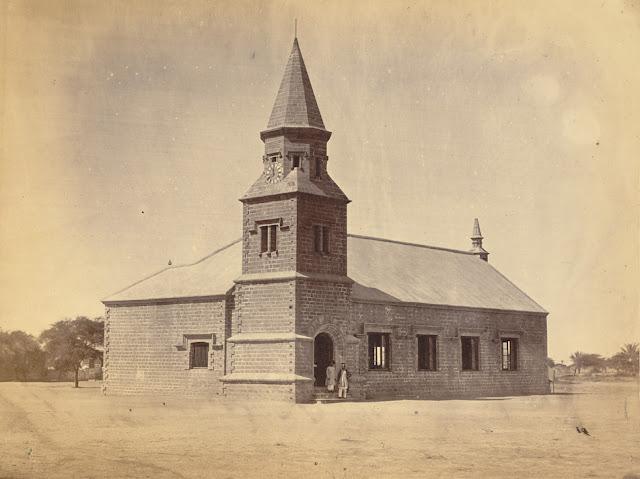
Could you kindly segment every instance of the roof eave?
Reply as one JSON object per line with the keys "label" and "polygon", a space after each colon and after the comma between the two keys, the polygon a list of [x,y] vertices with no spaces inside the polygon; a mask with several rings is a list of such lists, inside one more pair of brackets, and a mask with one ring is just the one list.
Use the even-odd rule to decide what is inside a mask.
{"label": "roof eave", "polygon": [[315,139],[323,141],[328,141],[333,133],[323,128],[307,125],[281,125],[279,126],[269,128],[260,132],[260,137],[263,142],[267,139],[277,136],[306,136],[312,139]]}
{"label": "roof eave", "polygon": [[413,302],[395,301],[375,300],[355,298],[351,297],[352,302],[368,304],[374,304],[393,305],[407,307],[420,307],[437,309],[458,310],[496,313],[515,314],[513,313],[541,316],[546,316],[550,313],[543,309],[540,311],[535,311],[511,309],[491,308],[485,307],[471,306],[431,303]]}
{"label": "roof eave", "polygon": [[229,293],[224,293],[222,294],[204,295],[161,298],[131,299],[111,299],[113,300],[106,299],[101,301],[106,307],[127,306],[135,306],[155,304],[169,304],[182,303],[205,302],[225,300]]}
{"label": "roof eave", "polygon": [[351,201],[348,197],[344,196],[337,196],[329,195],[323,192],[321,193],[315,193],[304,191],[296,190],[285,192],[271,192],[256,194],[252,194],[248,193],[239,199],[240,202],[250,202],[254,200],[263,199],[280,196],[283,197],[288,197],[298,195],[303,195],[316,196],[320,197],[334,200],[340,202],[346,203],[350,203]]}

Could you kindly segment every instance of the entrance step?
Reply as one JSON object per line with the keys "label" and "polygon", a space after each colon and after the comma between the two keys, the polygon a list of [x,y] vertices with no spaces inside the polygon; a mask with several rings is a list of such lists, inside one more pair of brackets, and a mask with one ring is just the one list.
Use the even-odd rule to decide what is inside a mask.
{"label": "entrance step", "polygon": [[354,400],[348,397],[346,399],[338,398],[337,394],[337,390],[333,392],[326,391],[326,388],[316,387],[314,389],[313,401],[319,404],[331,403],[342,402],[349,402]]}

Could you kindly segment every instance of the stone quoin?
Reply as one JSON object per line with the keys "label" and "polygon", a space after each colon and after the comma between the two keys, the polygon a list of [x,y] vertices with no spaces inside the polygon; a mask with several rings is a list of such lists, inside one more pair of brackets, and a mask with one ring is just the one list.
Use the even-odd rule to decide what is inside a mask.
{"label": "stone quoin", "polygon": [[547,393],[547,312],[489,264],[477,218],[473,226],[470,252],[347,234],[347,206],[350,200],[330,176],[326,146],[332,134],[325,127],[299,46],[295,39],[266,129],[259,134],[265,146],[260,177],[240,199],[243,205],[242,238],[191,265],[171,266],[106,298],[104,392],[108,394],[167,394],[308,402],[323,387],[328,362],[345,363],[350,373],[350,398],[436,398],[538,394]]}

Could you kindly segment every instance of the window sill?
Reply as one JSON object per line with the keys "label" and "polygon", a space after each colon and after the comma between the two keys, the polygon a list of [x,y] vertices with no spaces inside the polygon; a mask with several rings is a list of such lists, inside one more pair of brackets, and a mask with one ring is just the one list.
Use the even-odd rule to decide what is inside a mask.
{"label": "window sill", "polygon": [[267,257],[278,256],[279,254],[278,250],[274,250],[276,251],[266,252],[261,252],[257,255],[260,257],[266,256]]}
{"label": "window sill", "polygon": [[368,371],[371,372],[391,372],[393,371],[389,368],[369,368]]}
{"label": "window sill", "polygon": [[482,371],[479,369],[461,369],[460,371],[463,373],[476,373]]}

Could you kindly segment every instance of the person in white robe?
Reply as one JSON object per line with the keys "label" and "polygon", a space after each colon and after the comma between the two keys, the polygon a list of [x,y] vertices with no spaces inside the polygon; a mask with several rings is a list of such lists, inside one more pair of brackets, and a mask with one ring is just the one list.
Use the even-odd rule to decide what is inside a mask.
{"label": "person in white robe", "polygon": [[326,369],[326,377],[325,384],[329,392],[333,392],[335,389],[336,377],[336,373],[335,362],[331,361],[330,365]]}
{"label": "person in white robe", "polygon": [[350,374],[346,368],[346,364],[342,363],[338,378],[338,397],[345,399],[347,398],[347,391],[349,386],[348,382]]}

